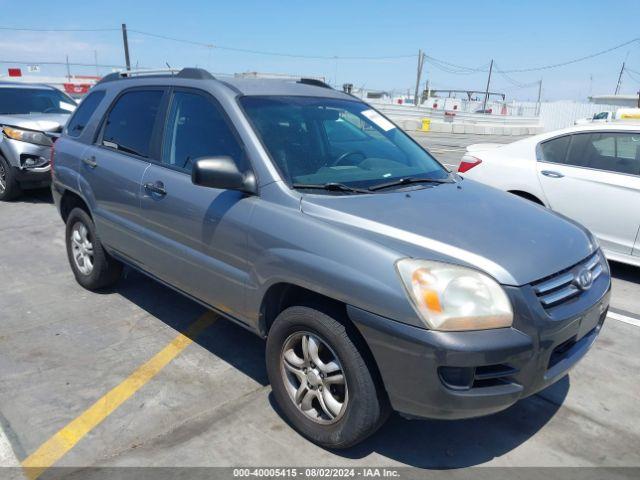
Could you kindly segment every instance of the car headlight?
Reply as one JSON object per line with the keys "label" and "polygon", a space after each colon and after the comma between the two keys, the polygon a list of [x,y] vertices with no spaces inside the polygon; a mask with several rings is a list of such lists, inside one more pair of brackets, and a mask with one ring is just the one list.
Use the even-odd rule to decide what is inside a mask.
{"label": "car headlight", "polygon": [[3,126],[2,130],[5,136],[12,139],[34,144],[45,146],[51,146],[53,142],[47,135],[42,132],[37,131],[20,129],[13,127]]}
{"label": "car headlight", "polygon": [[491,277],[473,269],[446,263],[406,258],[398,261],[396,267],[412,305],[427,327],[434,330],[451,331],[479,330],[508,327],[512,325],[513,313],[511,304],[503,288]]}

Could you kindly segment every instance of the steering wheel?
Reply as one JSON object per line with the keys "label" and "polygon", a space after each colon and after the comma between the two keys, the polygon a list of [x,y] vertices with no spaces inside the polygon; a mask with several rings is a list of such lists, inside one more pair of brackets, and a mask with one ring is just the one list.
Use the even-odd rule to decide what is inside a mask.
{"label": "steering wheel", "polygon": [[355,151],[348,151],[340,155],[337,159],[332,162],[331,166],[337,166],[341,164],[345,159],[353,155],[360,155],[364,158],[366,158],[366,155],[362,152],[358,150],[353,150]]}

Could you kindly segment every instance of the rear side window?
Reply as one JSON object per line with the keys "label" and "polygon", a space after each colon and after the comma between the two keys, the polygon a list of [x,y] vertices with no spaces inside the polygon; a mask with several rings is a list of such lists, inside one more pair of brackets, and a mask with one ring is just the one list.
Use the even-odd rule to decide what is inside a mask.
{"label": "rear side window", "polygon": [[96,91],[89,94],[81,103],[70,120],[67,126],[67,134],[74,137],[78,137],[82,132],[105,95],[105,91]]}
{"label": "rear side window", "polygon": [[194,161],[199,158],[205,157],[228,156],[235,160],[240,170],[246,169],[247,165],[244,159],[243,150],[219,108],[208,98],[200,94],[179,91],[174,94],[169,111],[164,138],[162,161],[164,164],[190,172]]}
{"label": "rear side window", "polygon": [[628,133],[618,132],[604,132],[574,135],[571,145],[568,159],[570,164],[580,166],[618,173],[640,175],[640,134],[632,132]]}
{"label": "rear side window", "polygon": [[164,91],[160,90],[135,90],[123,94],[117,101],[109,113],[105,124],[102,141],[103,145],[123,152],[149,158],[151,141],[154,125],[157,118]]}
{"label": "rear side window", "polygon": [[540,159],[548,162],[559,163],[565,163],[565,161],[571,137],[567,135],[550,140],[540,144]]}

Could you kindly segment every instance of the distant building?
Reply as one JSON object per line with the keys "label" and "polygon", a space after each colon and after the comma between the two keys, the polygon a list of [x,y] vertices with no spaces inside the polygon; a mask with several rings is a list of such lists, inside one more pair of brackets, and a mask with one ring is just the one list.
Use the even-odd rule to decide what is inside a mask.
{"label": "distant building", "polygon": [[589,97],[589,102],[600,105],[613,105],[623,107],[639,107],[639,95],[627,95],[621,94],[615,95],[598,95]]}

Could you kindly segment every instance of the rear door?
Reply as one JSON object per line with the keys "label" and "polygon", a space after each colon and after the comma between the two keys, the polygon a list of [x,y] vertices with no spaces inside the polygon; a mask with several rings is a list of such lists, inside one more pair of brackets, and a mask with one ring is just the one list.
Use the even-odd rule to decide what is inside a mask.
{"label": "rear door", "polygon": [[556,138],[542,143],[538,147],[538,174],[543,189],[551,208],[585,225],[598,237],[603,247],[612,252],[631,255],[640,224],[640,132],[606,131],[574,134]]}
{"label": "rear door", "polygon": [[176,88],[172,93],[165,123],[161,160],[153,163],[144,174],[141,204],[147,248],[144,253],[145,262],[153,274],[195,297],[228,313],[239,315],[244,303],[244,291],[248,276],[246,227],[256,198],[237,191],[208,188],[194,185],[191,181],[191,169],[194,161],[201,157],[229,156],[237,162],[242,172],[250,168],[240,141],[222,108],[212,96],[197,90]]}
{"label": "rear door", "polygon": [[152,146],[154,136],[158,134],[158,120],[165,94],[165,89],[159,88],[128,89],[117,97],[106,114],[95,144],[86,149],[81,159],[82,183],[81,187],[85,196],[91,204],[98,233],[105,244],[136,263],[145,248],[140,236],[140,191],[143,174],[150,164],[150,160],[153,155]]}

